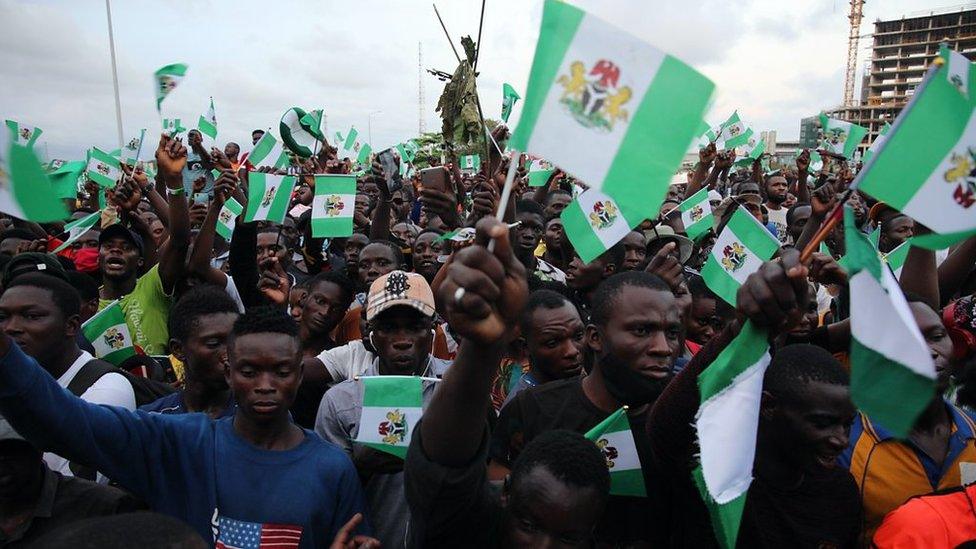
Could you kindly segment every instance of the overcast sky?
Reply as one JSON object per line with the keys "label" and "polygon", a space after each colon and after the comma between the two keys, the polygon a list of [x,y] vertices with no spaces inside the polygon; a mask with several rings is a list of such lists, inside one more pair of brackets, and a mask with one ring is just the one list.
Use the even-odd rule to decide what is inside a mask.
{"label": "overcast sky", "polygon": [[[288,107],[324,108],[330,132],[355,126],[366,139],[370,112],[383,111],[371,117],[374,150],[418,135],[418,42],[423,46],[423,66],[453,72],[457,63],[427,0],[164,0],[115,0],[112,4],[124,126],[127,139],[144,127],[158,132],[151,74],[162,65],[181,61],[190,67],[185,81],[163,104],[163,116],[180,119],[191,128],[214,96],[221,142],[234,140],[250,146],[250,129],[275,125]],[[797,138],[800,119],[836,105],[842,98],[848,31],[847,0],[573,0],[577,4],[692,64],[716,82],[717,92],[708,121],[716,124],[735,109],[758,130],[776,129],[782,139]],[[89,146],[118,147],[104,0],[0,0],[0,116],[40,127],[52,158],[79,159]],[[538,33],[542,0],[487,0],[478,86],[486,117],[499,117],[502,82],[510,82],[520,93],[524,91]],[[927,0],[872,0],[866,3],[862,34],[871,33],[875,19],[889,19],[960,4]],[[438,6],[458,49],[460,35],[478,33],[479,0],[441,0]],[[423,112],[428,131],[441,128],[435,108],[443,84],[425,72]],[[861,40],[859,72],[869,54],[870,37]],[[514,127],[521,110],[517,104],[511,122]]]}

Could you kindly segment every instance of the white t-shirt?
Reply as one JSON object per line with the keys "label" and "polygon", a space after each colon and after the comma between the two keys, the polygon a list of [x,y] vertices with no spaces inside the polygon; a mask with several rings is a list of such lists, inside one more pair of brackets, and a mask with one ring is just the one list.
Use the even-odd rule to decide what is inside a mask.
{"label": "white t-shirt", "polygon": [[[135,395],[131,384],[123,375],[116,373],[107,373],[101,377],[81,395],[82,400],[95,404],[101,404],[121,407],[130,410],[136,410]],[[76,376],[83,366],[95,358],[86,351],[81,351],[81,355],[76,360],[56,381],[61,387],[66,388]],[[52,453],[44,453],[44,460],[51,469],[61,473],[66,476],[73,476],[68,460]],[[98,479],[102,481],[101,474]]]}
{"label": "white t-shirt", "polygon": [[789,243],[790,237],[788,231],[786,216],[787,209],[782,207],[778,209],[767,208],[768,221],[777,229],[777,237],[781,244],[785,244]]}
{"label": "white t-shirt", "polygon": [[316,357],[323,363],[333,380],[334,384],[358,376],[366,375],[374,365],[374,361],[378,361],[378,356],[367,350],[361,340],[353,340],[345,345],[324,351]]}
{"label": "white t-shirt", "polygon": [[245,312],[245,308],[238,290],[231,276],[227,274],[226,278],[227,280],[225,288],[226,293],[234,300],[238,307],[240,313],[242,314]]}

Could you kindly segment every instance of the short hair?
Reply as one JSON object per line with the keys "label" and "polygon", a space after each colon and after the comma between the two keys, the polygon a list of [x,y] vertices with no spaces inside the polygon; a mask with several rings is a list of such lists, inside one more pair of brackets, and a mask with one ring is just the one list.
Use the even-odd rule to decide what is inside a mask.
{"label": "short hair", "polygon": [[310,292],[315,287],[323,283],[331,283],[336,285],[343,291],[343,297],[344,309],[348,307],[356,297],[356,286],[348,277],[341,273],[333,271],[329,272],[320,273],[304,282],[303,287]]}
{"label": "short hair", "polygon": [[534,438],[521,452],[513,464],[510,477],[513,486],[537,467],[542,467],[560,481],[578,488],[594,488],[605,502],[609,494],[610,477],[605,458],[601,451],[594,443],[578,433],[563,429],[544,431]]}
{"label": "short hair", "polygon": [[942,313],[934,307],[934,305],[925,297],[915,292],[902,290],[902,291],[907,303],[919,303],[924,305],[935,313],[941,321],[942,317]]}
{"label": "short hair", "polygon": [[599,256],[596,259],[604,263],[613,263],[618,271],[621,269],[626,254],[626,250],[621,240],[605,251]]}
{"label": "short hair", "polygon": [[544,222],[545,218],[545,215],[543,207],[535,201],[526,199],[516,201],[516,215],[524,213],[538,215]]}
{"label": "short hair", "polygon": [[670,286],[657,275],[643,271],[629,271],[612,275],[598,285],[591,299],[592,306],[591,319],[596,325],[605,326],[609,319],[619,293],[626,287],[632,287],[645,288],[651,290],[672,293]]}
{"label": "short hair", "polygon": [[531,292],[520,316],[520,324],[523,336],[531,329],[532,316],[536,310],[541,308],[549,310],[557,309],[562,307],[566,304],[572,305],[572,302],[564,295],[554,291],[546,289],[541,289]]}
{"label": "short hair", "polygon": [[37,240],[39,237],[30,231],[19,227],[14,227],[0,232],[0,242],[9,238],[15,238],[25,240]]}
{"label": "short hair", "polygon": [[234,339],[240,336],[258,333],[276,333],[288,335],[297,339],[299,335],[299,327],[292,317],[283,309],[271,306],[258,306],[249,309],[237,318],[232,329],[230,339]]}
{"label": "short hair", "polygon": [[401,248],[389,240],[381,239],[371,239],[366,246],[374,244],[380,244],[388,247],[392,252],[398,267],[403,267],[405,262],[404,256]]}
{"label": "short hair", "polygon": [[796,215],[796,211],[800,208],[805,207],[812,207],[810,203],[806,202],[798,202],[794,204],[794,205],[787,209],[785,216],[787,225],[791,225]]}
{"label": "short hair", "polygon": [[572,199],[572,194],[565,190],[561,189],[557,189],[550,192],[547,196],[545,200],[545,205],[547,206],[551,203],[552,199],[558,196],[566,196]]}
{"label": "short hair", "polygon": [[10,282],[4,291],[17,287],[23,286],[39,288],[50,292],[55,306],[61,311],[65,318],[80,314],[81,299],[77,291],[66,280],[38,272],[31,272],[18,276]]}
{"label": "short hair", "polygon": [[206,543],[194,529],[187,524],[171,516],[153,512],[142,511],[82,519],[53,530],[37,540],[37,546],[52,549],[112,549],[136,546],[146,549],[193,549],[207,547]]}
{"label": "short hair", "polygon": [[77,271],[66,271],[67,280],[78,293],[81,300],[86,301],[99,298],[100,294],[98,285],[90,275]]}
{"label": "short hair", "polygon": [[225,290],[211,284],[202,284],[190,288],[173,306],[170,310],[167,325],[170,337],[182,342],[197,328],[200,317],[215,314],[228,313],[239,314],[238,304],[231,298]]}
{"label": "short hair", "polygon": [[826,350],[818,346],[807,344],[791,344],[778,349],[773,356],[764,376],[763,389],[781,399],[797,398],[806,383],[815,381],[832,385],[848,386],[850,382],[848,373],[837,359]]}
{"label": "short hair", "polygon": [[266,133],[265,130],[261,129],[255,129],[253,131],[252,129],[251,135],[254,136],[252,135],[256,133],[260,133],[262,134]]}
{"label": "short hair", "polygon": [[698,274],[689,274],[686,278],[689,290],[693,300],[702,299],[711,299],[715,301],[715,315],[721,318],[729,318],[735,315],[735,308],[712,291],[706,284],[702,276]]}

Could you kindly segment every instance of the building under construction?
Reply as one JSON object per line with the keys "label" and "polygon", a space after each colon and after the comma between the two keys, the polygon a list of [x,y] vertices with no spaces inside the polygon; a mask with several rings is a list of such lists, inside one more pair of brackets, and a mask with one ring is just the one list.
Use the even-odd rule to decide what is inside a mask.
{"label": "building under construction", "polygon": [[[850,80],[853,71],[849,71],[845,101],[845,105],[827,112],[830,116],[858,124],[869,129],[868,137],[861,145],[862,152],[872,143],[886,122],[891,123],[911,98],[917,85],[921,82],[926,70],[938,53],[940,43],[945,42],[953,49],[972,59],[976,59],[976,4],[893,20],[875,22],[871,56],[862,78],[862,86],[859,100],[853,98],[853,84]],[[814,117],[801,121],[800,146],[815,147],[818,132]],[[852,0],[852,31],[855,49],[860,13],[858,8],[856,25],[854,18],[855,3],[863,4],[863,0]]]}

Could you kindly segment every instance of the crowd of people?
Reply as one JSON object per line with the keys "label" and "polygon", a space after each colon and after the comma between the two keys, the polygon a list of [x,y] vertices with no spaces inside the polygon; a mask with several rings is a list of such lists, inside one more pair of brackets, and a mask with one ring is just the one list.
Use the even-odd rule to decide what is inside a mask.
{"label": "crowd of people", "polygon": [[[288,171],[299,177],[283,224],[237,220],[229,241],[217,234],[218,213],[231,197],[247,205],[249,175],[276,170],[251,164],[238,143],[207,149],[197,129],[185,136],[161,135],[151,179],[140,164],[128,166],[99,209],[97,186],[86,186],[69,205],[75,220],[100,211],[101,221],[56,254],[66,236],[63,223],[39,224],[3,216],[0,251],[0,547],[718,547],[709,510],[693,480],[698,448],[694,424],[700,401],[698,380],[748,321],[769,330],[772,359],[763,381],[755,460],[736,546],[741,547],[956,547],[976,539],[976,383],[976,237],[939,253],[913,246],[900,272],[899,281],[938,371],[937,392],[906,438],[897,438],[854,406],[850,396],[848,272],[837,262],[845,255],[842,223],[805,264],[799,257],[860,167],[826,156],[822,170],[811,171],[809,151],[772,171],[760,159],[742,166],[731,152],[702,147],[696,166],[676,176],[656,218],[645,220],[603,254],[585,263],[565,233],[561,213],[586,184],[556,169],[543,186],[529,187],[524,158],[494,150],[477,171],[462,172],[452,154],[436,165],[449,189],[425,188],[418,174],[391,192],[382,164],[374,163],[358,178],[353,234],[338,238],[314,238],[311,221],[316,173],[352,174],[356,163],[325,143],[310,159],[294,157]],[[780,243],[779,251],[744,282],[734,306],[711,290],[700,273],[717,235],[738,209],[756,218]],[[420,376],[423,418],[408,427],[405,457],[362,442],[365,379],[377,376]],[[647,497],[611,494],[606,452],[583,435],[625,406]],[[851,199],[858,230],[875,234],[882,255],[928,230],[892,207],[856,192]],[[103,361],[80,325],[117,299],[137,353],[116,366]],[[677,205],[707,187],[715,226],[689,239]],[[520,164],[503,219],[496,219],[509,164]],[[501,125],[492,135],[503,150],[508,131]]]}

